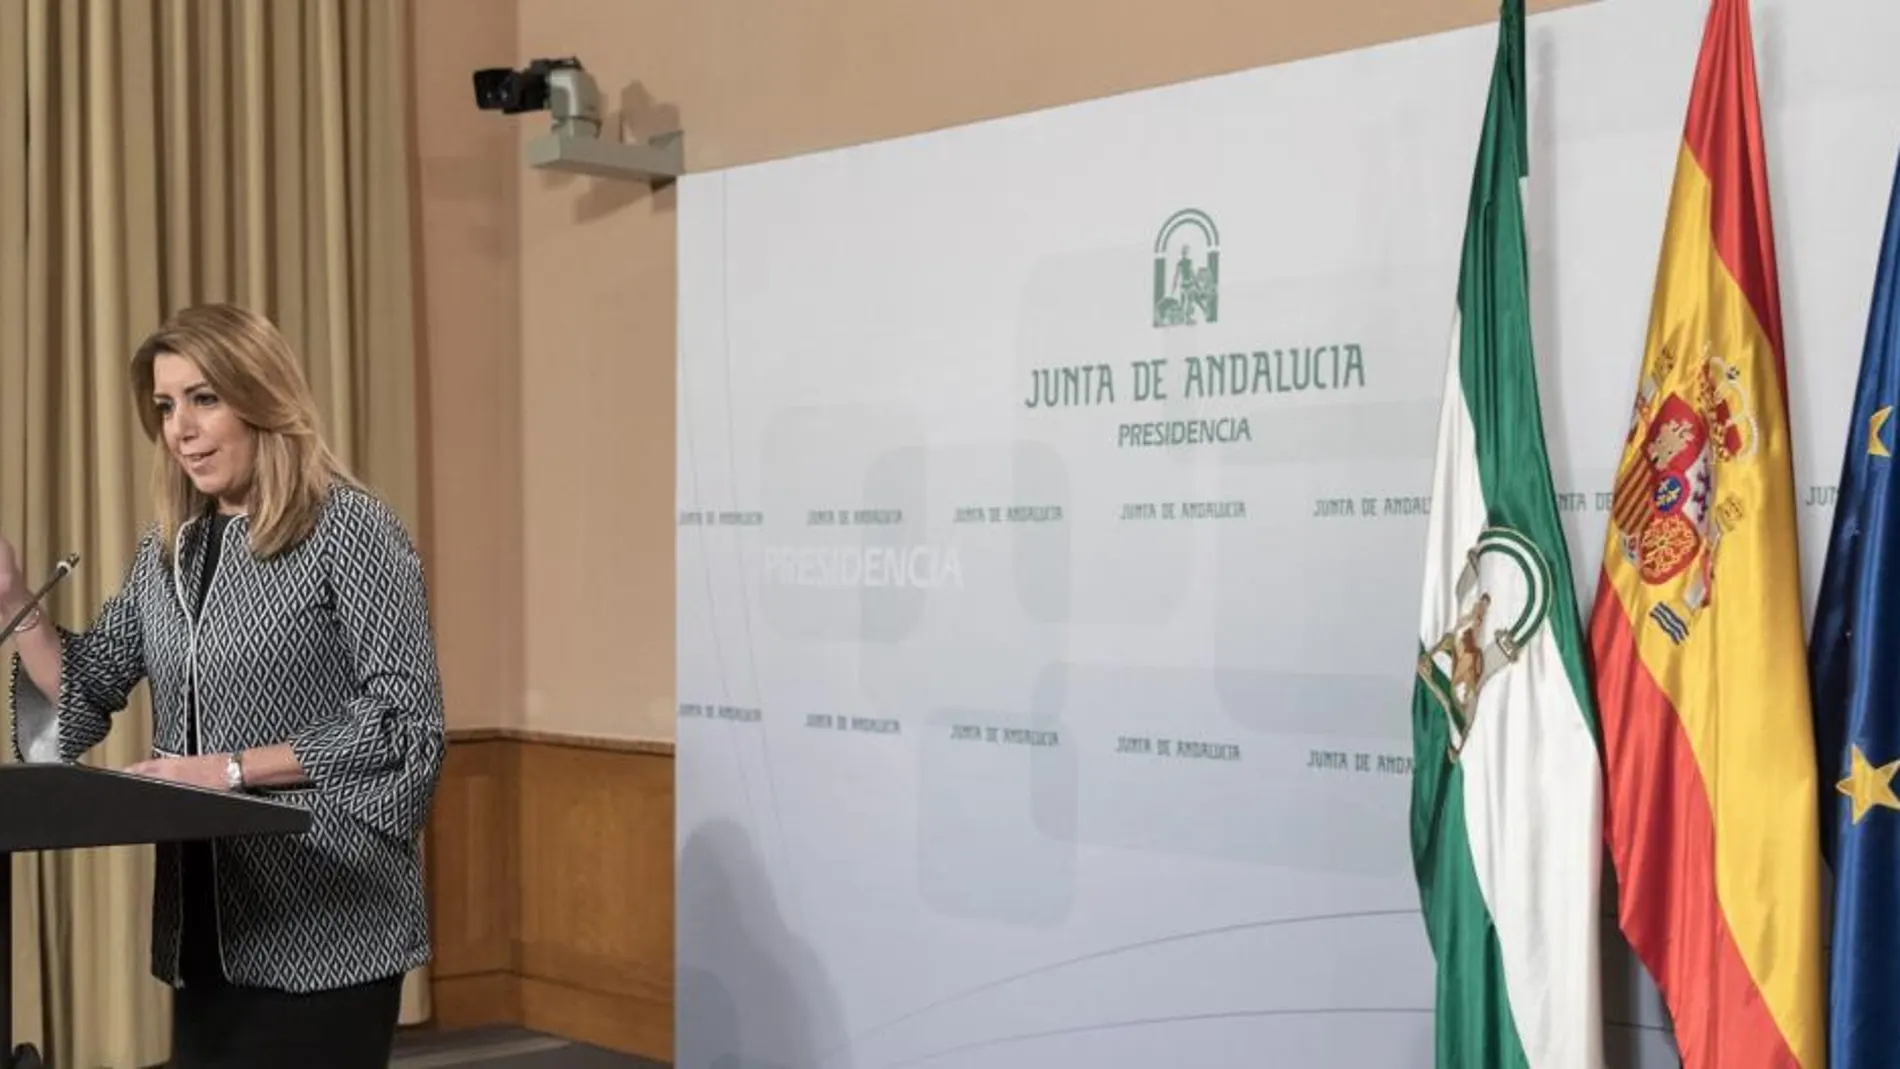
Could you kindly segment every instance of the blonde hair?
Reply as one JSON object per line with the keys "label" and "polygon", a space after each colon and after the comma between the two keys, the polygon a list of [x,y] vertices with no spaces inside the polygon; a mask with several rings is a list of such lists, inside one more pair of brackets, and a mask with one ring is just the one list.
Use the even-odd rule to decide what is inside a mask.
{"label": "blonde hair", "polygon": [[148,439],[159,446],[154,455],[153,490],[162,549],[168,560],[182,526],[214,504],[208,496],[198,491],[163,441],[163,419],[154,396],[154,365],[158,356],[167,354],[191,360],[221,401],[246,424],[256,443],[248,493],[251,551],[260,558],[269,558],[295,546],[310,535],[333,483],[356,483],[324,438],[315,402],[290,343],[266,317],[229,304],[205,304],[178,312],[140,344],[130,364],[135,404]]}

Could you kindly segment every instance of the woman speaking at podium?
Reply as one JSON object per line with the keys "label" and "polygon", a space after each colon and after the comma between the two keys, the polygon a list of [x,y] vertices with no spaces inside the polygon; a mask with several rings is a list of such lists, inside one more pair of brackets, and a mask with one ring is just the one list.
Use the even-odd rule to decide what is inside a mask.
{"label": "woman speaking at podium", "polygon": [[[236,307],[213,304],[181,311],[141,345],[129,365],[135,406],[156,449],[156,520],[140,540],[129,576],[83,632],[29,618],[13,660],[15,747],[24,760],[73,762],[102,741],[139,681],[150,681],[155,755],[128,771],[200,787],[281,797],[311,811],[306,834],[158,847],[150,967],[173,990],[173,1067],[355,1068],[388,1064],[405,973],[428,961],[431,945],[418,843],[445,756],[442,698],[422,571],[408,534],[390,509],[348,475],[321,435],[316,408],[291,347],[270,321]],[[30,597],[14,548],[0,538],[0,619],[10,618]]]}

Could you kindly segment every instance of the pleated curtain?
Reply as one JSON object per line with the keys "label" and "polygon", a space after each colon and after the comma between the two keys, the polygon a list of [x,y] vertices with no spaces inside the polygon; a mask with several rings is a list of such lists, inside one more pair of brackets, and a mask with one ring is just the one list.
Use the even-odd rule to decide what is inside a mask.
{"label": "pleated curtain", "polygon": [[[401,0],[0,0],[0,529],[19,545],[29,580],[37,584],[60,554],[79,552],[84,562],[53,601],[59,623],[82,627],[122,579],[149,508],[150,447],[138,430],[126,378],[133,345],[174,309],[208,300],[233,300],[273,316],[300,350],[336,444],[350,464],[424,537],[420,526],[408,74],[409,5]],[[149,846],[15,858],[14,1037],[40,1043],[58,1065],[137,1069],[164,1061],[169,1048],[169,992],[148,975],[152,855]],[[143,687],[90,762],[119,767],[148,754],[150,704]],[[427,1015],[425,976],[408,982],[404,1019]]]}

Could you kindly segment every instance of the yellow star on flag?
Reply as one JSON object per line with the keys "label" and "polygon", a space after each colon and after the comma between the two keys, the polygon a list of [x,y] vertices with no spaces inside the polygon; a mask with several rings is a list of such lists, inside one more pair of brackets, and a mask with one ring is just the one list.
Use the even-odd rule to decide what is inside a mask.
{"label": "yellow star on flag", "polygon": [[1889,405],[1882,407],[1874,413],[1870,420],[1868,454],[1877,457],[1890,457],[1891,453],[1881,436],[1884,428],[1893,414],[1893,406]]}
{"label": "yellow star on flag", "polygon": [[1877,767],[1872,765],[1859,747],[1853,746],[1849,776],[1837,783],[1837,790],[1853,801],[1853,822],[1857,825],[1874,806],[1881,806],[1900,811],[1900,797],[1896,797],[1892,781],[1900,765],[1900,759]]}

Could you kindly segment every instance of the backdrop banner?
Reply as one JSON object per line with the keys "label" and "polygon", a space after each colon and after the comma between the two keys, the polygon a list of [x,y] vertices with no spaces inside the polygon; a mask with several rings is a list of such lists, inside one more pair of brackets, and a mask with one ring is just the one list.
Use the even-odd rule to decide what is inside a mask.
{"label": "backdrop banner", "polygon": [[[1497,28],[1461,31],[894,140],[686,177],[679,186],[677,1064],[688,1069],[1294,1065],[1405,1069],[1431,1065],[1432,968],[1409,851],[1412,702],[1433,456],[1471,176]],[[1706,6],[1701,0],[1609,0],[1529,20],[1531,290],[1546,431],[1581,606],[1591,605],[1647,324],[1664,218]],[[1900,126],[1900,7],[1887,0],[1754,3],[1788,346],[1805,592],[1817,587]],[[1611,923],[1605,926],[1606,1046],[1613,1067],[1675,1065],[1661,1003]]]}

